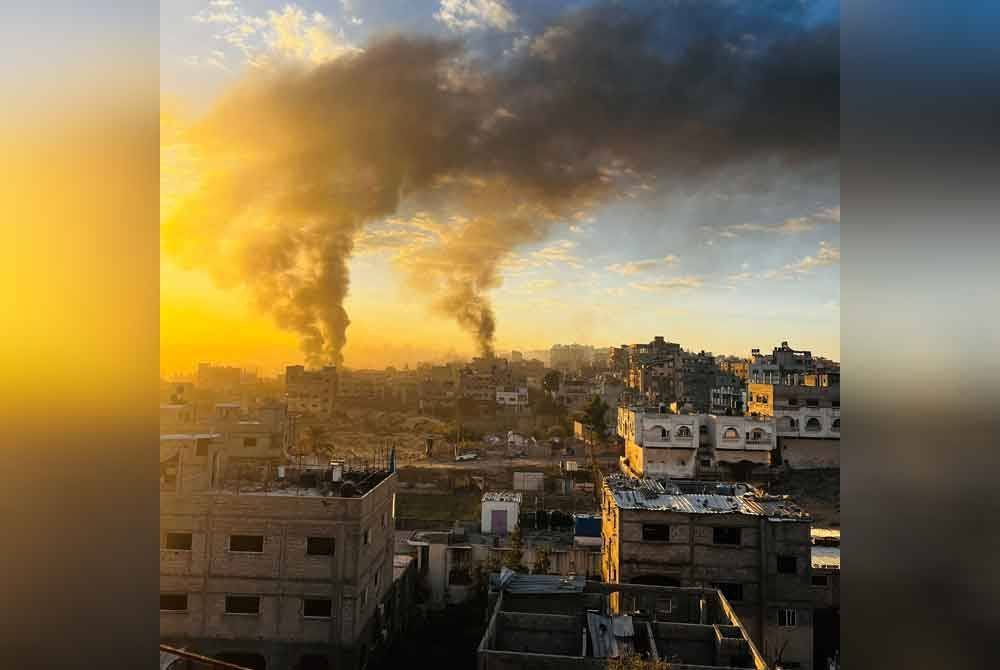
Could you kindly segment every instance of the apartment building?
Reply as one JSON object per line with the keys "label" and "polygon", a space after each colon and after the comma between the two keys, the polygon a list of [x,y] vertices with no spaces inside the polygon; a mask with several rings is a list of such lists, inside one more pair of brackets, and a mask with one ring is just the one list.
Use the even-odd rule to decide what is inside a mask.
{"label": "apartment building", "polygon": [[200,490],[161,491],[160,628],[162,641],[218,658],[237,658],[254,668],[277,669],[364,668],[373,654],[383,648],[396,624],[386,618],[385,603],[399,597],[393,593],[394,498],[397,474],[390,469],[368,471],[285,474],[284,478],[236,491],[210,485]]}
{"label": "apartment building", "polygon": [[605,478],[602,490],[602,577],[607,584],[641,584],[678,587],[718,588],[730,603],[769,665],[809,670],[813,668],[813,609],[810,516],[784,497],[764,495],[745,485],[701,482],[666,482],[617,474]]}
{"label": "apartment building", "polygon": [[617,433],[624,441],[625,448],[622,466],[625,471],[638,475],[690,478],[694,477],[697,465],[697,453],[704,424],[704,416],[695,414],[668,414],[662,405],[656,409],[623,406],[618,408]]}
{"label": "apartment building", "polygon": [[773,418],[778,439],[778,453],[781,463],[792,469],[818,469],[839,467],[841,422],[839,373],[833,378],[828,375],[806,376],[805,381],[817,382],[811,385],[748,384],[748,410],[751,415]]}
{"label": "apartment building", "polygon": [[308,371],[302,366],[287,366],[285,377],[285,397],[289,411],[298,414],[308,414],[325,417],[332,413],[338,393],[338,377],[337,368],[333,366],[326,366],[319,370]]}

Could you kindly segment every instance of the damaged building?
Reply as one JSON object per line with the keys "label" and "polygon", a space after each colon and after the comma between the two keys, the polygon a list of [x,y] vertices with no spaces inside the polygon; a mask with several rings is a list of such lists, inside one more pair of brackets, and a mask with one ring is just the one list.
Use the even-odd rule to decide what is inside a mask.
{"label": "damaged building", "polygon": [[603,536],[602,576],[608,584],[647,584],[670,586],[718,588],[724,593],[769,663],[809,670],[813,667],[813,608],[810,516],[785,497],[765,495],[746,485],[690,481],[686,482],[636,478],[618,474],[605,477],[602,496]]}
{"label": "damaged building", "polygon": [[769,668],[733,608],[717,589],[606,584],[573,577],[516,574],[506,569],[492,579],[490,598],[490,619],[478,651],[478,670],[604,670],[610,660],[632,656],[669,663],[672,670],[719,670],[741,668],[765,670]]}

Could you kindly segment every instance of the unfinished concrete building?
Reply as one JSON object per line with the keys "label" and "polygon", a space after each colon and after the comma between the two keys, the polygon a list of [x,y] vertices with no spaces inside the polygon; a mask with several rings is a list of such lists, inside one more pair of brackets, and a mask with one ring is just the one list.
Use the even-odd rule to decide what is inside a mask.
{"label": "unfinished concrete building", "polygon": [[505,570],[494,581],[490,593],[491,613],[487,629],[478,649],[478,670],[605,670],[610,659],[632,656],[669,662],[672,670],[703,670],[745,668],[767,670],[768,666],[726,598],[716,589],[624,585],[585,581],[584,577],[569,578],[515,574]]}
{"label": "unfinished concrete building", "polygon": [[[386,604],[400,600],[393,588],[394,578],[408,573],[395,568],[393,560],[394,497],[397,478],[390,461],[389,467],[371,471],[285,474],[285,479],[262,483],[253,488],[161,491],[160,622],[161,640],[217,658],[239,658],[250,667],[270,669],[362,668],[399,627],[385,611]],[[397,608],[392,608],[392,617],[406,614]]]}
{"label": "unfinished concrete building", "polygon": [[287,366],[285,376],[285,397],[289,411],[298,414],[308,414],[326,417],[331,414],[335,405],[338,393],[338,372],[336,366],[326,366],[319,370],[306,370],[304,366]]}
{"label": "unfinished concrete building", "polygon": [[813,596],[811,588],[810,517],[786,498],[764,495],[745,485],[701,482],[673,482],[632,478],[618,474],[604,479],[602,503],[603,527],[602,575],[607,583],[719,588],[726,596],[769,663],[808,669],[813,668]]}

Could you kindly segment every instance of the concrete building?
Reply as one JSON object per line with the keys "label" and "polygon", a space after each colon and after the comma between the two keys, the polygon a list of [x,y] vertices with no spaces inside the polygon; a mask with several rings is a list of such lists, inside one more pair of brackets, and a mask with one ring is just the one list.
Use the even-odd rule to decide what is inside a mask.
{"label": "concrete building", "polygon": [[211,391],[223,393],[238,391],[243,377],[243,372],[239,367],[215,366],[208,363],[200,363],[198,367],[196,385],[199,390]]}
{"label": "concrete building", "polygon": [[319,370],[308,371],[302,366],[287,366],[285,377],[285,396],[288,409],[291,413],[302,414],[309,414],[325,417],[329,416],[334,408],[338,392],[338,379],[337,368],[333,366],[326,366]]}
{"label": "concrete building", "polygon": [[502,537],[515,529],[518,523],[522,494],[518,492],[504,491],[491,491],[484,494],[482,498],[481,533],[486,534],[495,534]]}
{"label": "concrete building", "polygon": [[253,659],[252,667],[269,669],[364,668],[373,654],[384,648],[399,623],[388,618],[405,616],[406,610],[387,611],[387,597],[395,603],[394,579],[406,573],[397,571],[393,557],[395,471],[346,472],[338,479],[333,472],[291,475],[236,492],[212,487],[198,492],[160,492],[160,633],[163,641],[215,657],[236,654]]}
{"label": "concrete building", "polygon": [[718,590],[710,588],[685,588],[598,583],[579,577],[570,579],[550,576],[516,574],[505,570],[491,580],[489,623],[478,650],[478,670],[600,670],[608,667],[608,661],[632,655],[667,662],[672,670],[730,670],[736,668],[768,670],[767,664],[732,606]]}
{"label": "concrete building", "polygon": [[549,353],[549,367],[565,373],[576,373],[585,367],[591,366],[594,359],[594,350],[593,346],[575,344],[565,345],[556,344],[551,347]]}
{"label": "concrete building", "polygon": [[572,410],[584,409],[591,401],[593,396],[593,388],[590,380],[581,378],[571,378],[564,376],[560,379],[559,388],[557,392],[557,400]]}
{"label": "concrete building", "polygon": [[839,661],[840,639],[840,589],[841,585],[840,530],[813,528],[811,533],[813,546],[811,554],[812,570],[812,588],[814,608],[814,664],[817,670],[827,668],[831,659]]}
{"label": "concrete building", "polygon": [[776,437],[773,419],[761,417],[707,415],[704,419],[712,449],[710,457],[714,467],[725,481],[748,481],[754,469],[765,468],[771,465],[772,454],[776,447]]}
{"label": "concrete building", "polygon": [[717,380],[715,385],[710,389],[710,413],[718,415],[742,415],[747,405],[747,392],[744,385],[728,383],[725,381]]}
{"label": "concrete building", "polygon": [[385,401],[389,395],[391,374],[386,371],[378,370],[343,370],[339,375],[337,391],[337,398],[342,401],[358,403]]}
{"label": "concrete building", "polygon": [[506,386],[506,387],[496,387],[496,405],[503,407],[510,407],[516,412],[527,408],[529,404],[528,390],[527,386],[520,387]]}
{"label": "concrete building", "polygon": [[823,375],[819,379],[806,377],[806,381],[827,381],[826,385],[802,385],[748,384],[749,410],[754,416],[773,417],[778,438],[778,453],[780,462],[790,469],[813,469],[836,468],[840,467],[840,382],[831,383]]}
{"label": "concrete building", "polygon": [[642,407],[623,407],[618,407],[617,434],[624,440],[625,448],[622,464],[624,469],[638,476],[661,476],[675,478],[693,478],[696,472],[699,438],[704,420],[703,415],[667,413],[662,407],[655,410]]}
{"label": "concrete building", "polygon": [[769,664],[813,669],[813,605],[811,561],[810,516],[786,498],[764,495],[745,485],[698,482],[664,482],[647,478],[637,479],[618,474],[606,477],[602,489],[603,541],[602,576],[608,584],[652,584],[670,586],[718,588],[730,602]]}

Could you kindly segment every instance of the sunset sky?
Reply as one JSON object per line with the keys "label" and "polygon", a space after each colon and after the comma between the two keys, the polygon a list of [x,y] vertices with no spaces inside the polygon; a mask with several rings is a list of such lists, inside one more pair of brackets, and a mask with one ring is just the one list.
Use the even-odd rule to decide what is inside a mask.
{"label": "sunset sky", "polygon": [[[687,348],[746,355],[752,346],[768,349],[781,341],[838,359],[840,354],[840,238],[839,166],[835,149],[810,150],[805,160],[783,161],[759,152],[742,152],[689,179],[681,168],[663,167],[639,148],[635,161],[616,159],[634,143],[616,139],[584,198],[542,197],[550,221],[496,247],[497,279],[477,283],[496,318],[495,348],[528,350],[573,342],[603,346],[647,340],[658,334]],[[162,177],[161,216],[167,221],[198,188],[201,165],[178,133],[213,109],[228,90],[248,74],[279,67],[306,69],[368,52],[371,39],[390,33],[462,40],[465,55],[517,72],[517,58],[550,58],[542,49],[560,34],[563,18],[588,9],[588,3],[542,3],[484,0],[365,2],[361,0],[285,3],[180,0],[161,4]],[[490,199],[477,191],[474,215],[462,209],[470,196],[446,190],[438,198],[432,190],[405,192],[396,206],[358,224],[345,266],[351,280],[343,306],[349,318],[342,363],[350,367],[383,367],[476,352],[476,337],[442,310],[437,286],[451,286],[449,270],[426,260],[440,245],[455,249],[463,229],[485,216],[490,225],[508,225],[481,212]],[[220,277],[206,249],[231,249],[234,239],[217,237],[189,250],[171,231],[161,253],[161,373],[189,373],[201,361],[259,367],[265,374],[303,360],[297,333],[278,327],[271,312],[257,304],[245,277]],[[762,26],[760,34],[738,29],[739,44],[752,45],[836,20],[837,5],[785,3],[781,16],[748,17],[745,26]],[[455,157],[457,167],[434,175],[436,185],[455,174],[474,183],[483,172],[481,155]],[[674,21],[663,34],[662,58],[684,48],[687,29]],[[211,190],[181,223],[204,221],[215,211]],[[219,111],[209,128],[226,128],[226,118],[261,122],[246,110],[226,117]],[[268,144],[239,138],[229,144],[249,156]],[[498,106],[496,119],[522,123],[523,113]],[[768,132],[783,142],[780,116],[768,120]],[[254,232],[266,226],[264,209],[254,210]],[[422,284],[428,271],[443,283]],[[283,129],[274,142],[287,142]]]}

